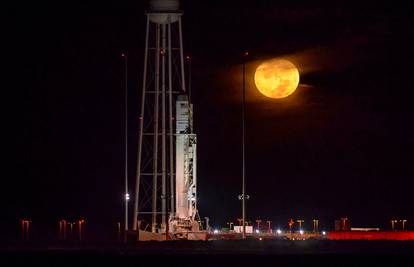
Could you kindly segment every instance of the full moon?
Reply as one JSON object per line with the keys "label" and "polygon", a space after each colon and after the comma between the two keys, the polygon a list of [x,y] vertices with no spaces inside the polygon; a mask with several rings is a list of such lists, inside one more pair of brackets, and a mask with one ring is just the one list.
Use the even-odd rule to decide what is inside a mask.
{"label": "full moon", "polygon": [[268,97],[277,99],[284,98],[292,94],[296,89],[299,83],[299,72],[295,65],[288,60],[280,59],[274,59],[265,62],[258,66],[256,70],[254,78],[256,86],[260,92],[264,95]]}

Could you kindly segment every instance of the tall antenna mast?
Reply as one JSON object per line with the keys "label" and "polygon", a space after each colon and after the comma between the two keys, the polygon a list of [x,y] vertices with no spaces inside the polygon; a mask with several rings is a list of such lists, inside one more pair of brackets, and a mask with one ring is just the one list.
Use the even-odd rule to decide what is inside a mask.
{"label": "tall antenna mast", "polygon": [[125,116],[125,133],[125,142],[124,146],[125,159],[124,157],[125,165],[124,175],[125,189],[125,193],[124,197],[125,205],[124,226],[124,231],[125,233],[128,229],[128,204],[129,200],[128,183],[128,72],[127,57],[126,53],[122,53],[121,56],[124,60],[125,68],[124,67],[125,73]]}

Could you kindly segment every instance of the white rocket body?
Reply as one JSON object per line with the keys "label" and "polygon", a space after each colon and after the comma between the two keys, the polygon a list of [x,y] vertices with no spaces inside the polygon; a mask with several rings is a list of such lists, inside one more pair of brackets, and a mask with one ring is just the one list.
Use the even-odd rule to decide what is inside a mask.
{"label": "white rocket body", "polygon": [[176,105],[176,215],[179,219],[194,220],[197,211],[196,180],[196,135],[192,133],[192,106],[188,101],[186,95],[181,95],[177,98]]}

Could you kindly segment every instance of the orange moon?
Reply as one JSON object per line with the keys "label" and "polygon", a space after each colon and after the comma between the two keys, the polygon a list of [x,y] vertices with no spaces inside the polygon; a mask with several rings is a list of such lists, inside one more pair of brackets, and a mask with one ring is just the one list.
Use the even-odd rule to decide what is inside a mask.
{"label": "orange moon", "polygon": [[299,83],[299,72],[295,65],[288,60],[280,59],[274,59],[265,62],[259,65],[256,70],[254,78],[256,86],[260,92],[264,95],[268,97],[277,99],[284,98],[292,94],[296,89]]}

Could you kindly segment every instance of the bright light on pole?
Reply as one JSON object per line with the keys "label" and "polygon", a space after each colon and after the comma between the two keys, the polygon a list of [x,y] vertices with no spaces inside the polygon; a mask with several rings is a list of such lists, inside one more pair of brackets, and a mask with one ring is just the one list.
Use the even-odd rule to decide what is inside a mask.
{"label": "bright light on pole", "polygon": [[283,232],[279,229],[278,228],[276,232],[278,233],[276,234],[281,234]]}
{"label": "bright light on pole", "polygon": [[130,195],[131,194],[127,193],[125,195],[125,200],[128,201],[130,200]]}

